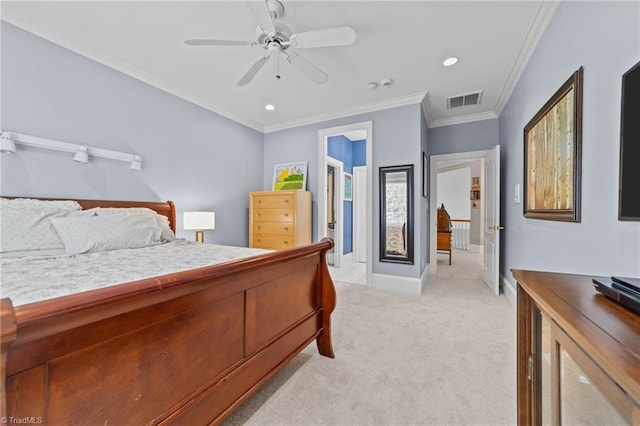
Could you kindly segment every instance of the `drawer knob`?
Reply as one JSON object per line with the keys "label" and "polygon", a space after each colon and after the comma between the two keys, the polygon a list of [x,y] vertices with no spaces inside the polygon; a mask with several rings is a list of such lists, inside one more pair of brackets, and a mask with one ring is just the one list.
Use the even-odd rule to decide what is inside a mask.
{"label": "drawer knob", "polygon": [[289,243],[287,242],[289,241],[285,240],[282,242],[286,245]]}
{"label": "drawer knob", "polygon": [[260,230],[261,228],[260,224],[257,228]]}
{"label": "drawer knob", "polygon": [[287,213],[285,213],[284,216],[287,217],[290,215]]}
{"label": "drawer knob", "polygon": [[261,213],[256,214],[260,217],[261,217]]}
{"label": "drawer knob", "polygon": [[284,200],[285,203],[289,203],[289,200],[287,199]]}
{"label": "drawer knob", "polygon": [[258,200],[258,204],[261,204],[261,200]]}
{"label": "drawer knob", "polygon": [[261,242],[261,239],[259,238],[256,240],[259,242]]}
{"label": "drawer knob", "polygon": [[289,228],[290,227],[286,226],[284,228],[285,231],[289,230]]}

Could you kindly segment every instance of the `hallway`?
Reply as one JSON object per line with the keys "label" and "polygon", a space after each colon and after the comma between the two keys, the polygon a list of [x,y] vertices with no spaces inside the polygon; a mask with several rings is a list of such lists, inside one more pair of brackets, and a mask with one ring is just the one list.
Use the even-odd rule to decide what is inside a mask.
{"label": "hallway", "polygon": [[329,266],[329,272],[334,282],[338,281],[341,282],[349,283],[366,285],[366,263],[358,262],[352,262],[346,263],[346,262],[339,268]]}

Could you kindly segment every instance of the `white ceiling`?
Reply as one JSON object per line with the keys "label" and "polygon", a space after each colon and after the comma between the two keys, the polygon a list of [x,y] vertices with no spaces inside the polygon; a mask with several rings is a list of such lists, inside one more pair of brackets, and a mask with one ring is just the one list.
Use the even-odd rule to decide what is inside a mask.
{"label": "white ceiling", "polygon": [[[275,80],[275,61],[269,61],[248,86],[238,87],[235,83],[264,52],[260,47],[197,47],[184,45],[183,40],[193,38],[217,38],[252,41],[257,25],[266,26],[268,17],[263,1],[151,1],[1,2],[2,19],[77,52],[190,101],[261,131],[267,132],[343,116],[422,102],[428,123],[432,127],[496,117],[502,109],[557,5],[555,1],[284,1],[285,13],[282,19],[295,33],[349,24],[357,33],[356,42],[350,46],[297,50],[329,75],[329,82],[321,86],[312,82],[284,60],[280,61],[281,80]],[[446,110],[446,97],[483,90],[481,105]],[[387,78],[393,79],[393,86],[369,90],[367,84]],[[441,62],[450,55],[461,58],[456,66],[445,68]],[[275,111],[264,110],[265,103],[275,104]]]}

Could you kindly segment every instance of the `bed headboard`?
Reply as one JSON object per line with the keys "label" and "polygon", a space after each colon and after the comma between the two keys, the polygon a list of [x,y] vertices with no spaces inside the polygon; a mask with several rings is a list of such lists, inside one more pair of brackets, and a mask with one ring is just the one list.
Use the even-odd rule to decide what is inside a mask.
{"label": "bed headboard", "polygon": [[[82,206],[83,210],[98,207],[130,208],[133,207],[145,207],[155,211],[159,214],[166,216],[170,222],[171,229],[176,233],[176,215],[175,206],[172,201],[160,202],[130,201],[108,200],[90,200],[74,199]],[[71,198],[51,198],[29,197],[23,197],[44,200],[74,200]],[[4,198],[20,198],[14,196]]]}

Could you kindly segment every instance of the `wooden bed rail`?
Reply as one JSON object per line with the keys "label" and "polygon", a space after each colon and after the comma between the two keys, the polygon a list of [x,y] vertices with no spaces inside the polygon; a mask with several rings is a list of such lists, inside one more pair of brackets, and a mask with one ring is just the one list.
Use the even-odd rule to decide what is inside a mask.
{"label": "wooden bed rail", "polygon": [[10,300],[6,298],[0,300],[0,372],[2,380],[0,382],[0,394],[1,398],[0,407],[0,418],[3,419],[7,418],[6,393],[6,371],[9,348],[15,339],[17,327],[15,313],[14,309]]}
{"label": "wooden bed rail", "polygon": [[2,367],[0,384],[2,417],[41,417],[44,424],[120,424],[124,422],[140,424],[218,424],[315,338],[320,355],[334,358],[331,335],[331,315],[336,305],[336,293],[326,264],[326,254],[333,246],[333,240],[324,239],[317,243],[209,266],[14,307],[8,298],[0,300]]}

